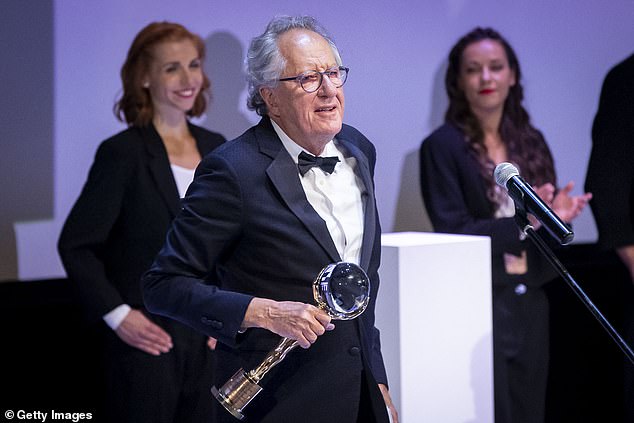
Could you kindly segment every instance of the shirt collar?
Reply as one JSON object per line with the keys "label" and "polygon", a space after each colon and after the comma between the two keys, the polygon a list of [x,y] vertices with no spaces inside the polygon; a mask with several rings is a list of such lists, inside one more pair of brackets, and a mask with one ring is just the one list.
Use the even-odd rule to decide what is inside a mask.
{"label": "shirt collar", "polygon": [[[297,165],[298,162],[298,156],[303,151],[308,154],[312,154],[291,139],[275,121],[271,119],[272,126],[280,139],[284,147]],[[343,156],[336,147],[333,139],[328,142],[320,156],[324,157],[327,156],[338,156],[342,161]]]}

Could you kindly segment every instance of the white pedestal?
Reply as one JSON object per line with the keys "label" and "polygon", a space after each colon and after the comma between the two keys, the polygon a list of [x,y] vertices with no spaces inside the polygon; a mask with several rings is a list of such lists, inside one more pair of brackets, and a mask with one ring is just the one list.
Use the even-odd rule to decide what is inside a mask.
{"label": "white pedestal", "polygon": [[490,239],[486,237],[405,232],[382,235],[381,288],[377,299],[376,326],[380,329],[383,354],[388,374],[391,394],[399,411],[402,423],[432,422],[436,423],[457,423],[494,422],[493,405],[491,275]]}

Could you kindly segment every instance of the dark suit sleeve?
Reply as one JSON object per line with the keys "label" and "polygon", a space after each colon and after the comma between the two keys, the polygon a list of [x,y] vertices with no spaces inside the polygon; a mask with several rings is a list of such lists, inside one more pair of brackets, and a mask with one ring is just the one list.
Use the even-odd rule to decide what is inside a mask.
{"label": "dark suit sleeve", "polygon": [[[371,330],[370,352],[371,354],[369,362],[373,375],[377,383],[388,386],[388,379],[382,354],[379,329],[372,325]],[[374,316],[372,316],[372,317],[374,321]],[[374,304],[372,308],[374,309]]]}
{"label": "dark suit sleeve", "polygon": [[505,252],[519,254],[522,248],[519,242],[519,230],[513,218],[494,218],[482,184],[482,179],[465,147],[461,134],[445,126],[433,134],[423,142],[420,151],[420,178],[422,194],[427,211],[436,232],[491,236],[491,246],[493,254]]}
{"label": "dark suit sleeve", "polygon": [[634,55],[629,60],[629,73],[624,71],[628,69],[622,66],[614,69],[607,75],[602,88],[598,111],[593,124],[592,134],[593,144],[587,173],[585,189],[594,195],[590,203],[599,231],[599,242],[603,248],[612,248],[634,244],[633,194],[634,182],[634,89],[632,83],[634,76]]}
{"label": "dark suit sleeve", "polygon": [[166,243],[151,268],[142,279],[144,301],[149,311],[173,318],[228,345],[235,345],[237,334],[252,296],[220,289],[217,283],[217,272],[221,271],[222,258],[228,255],[241,232],[243,207],[242,192],[233,169],[223,159],[212,153],[203,160],[183,202],[183,207],[168,233]]}
{"label": "dark suit sleeve", "polygon": [[[388,380],[381,349],[380,332],[374,325],[374,312],[377,294],[373,298],[372,311],[372,320],[370,350],[371,348],[370,367],[371,365],[373,375],[377,383],[381,384],[388,385]],[[378,209],[375,204],[375,210],[377,210],[376,226],[375,233],[377,237],[373,248],[369,274],[369,276],[372,286],[380,286],[378,271],[380,260],[381,245],[380,240],[381,228],[378,216]],[[368,162],[372,181],[374,181],[374,177],[376,160],[376,150],[373,144],[368,141],[369,146],[369,150],[366,154],[368,158]]]}
{"label": "dark suit sleeve", "polygon": [[130,158],[123,152],[114,147],[112,143],[104,142],[99,147],[87,180],[79,197],[65,223],[58,244],[59,253],[68,276],[75,285],[83,304],[87,305],[92,320],[97,319],[121,304],[123,300],[117,290],[108,279],[104,264],[104,257],[107,253],[106,243],[120,211],[126,186],[131,174]]}

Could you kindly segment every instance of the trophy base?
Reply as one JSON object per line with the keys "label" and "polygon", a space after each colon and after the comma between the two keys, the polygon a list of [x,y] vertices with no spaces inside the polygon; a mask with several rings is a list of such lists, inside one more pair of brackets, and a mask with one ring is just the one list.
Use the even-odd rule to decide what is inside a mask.
{"label": "trophy base", "polygon": [[211,388],[211,392],[215,399],[230,413],[239,420],[243,420],[245,416],[242,412],[243,408],[263,389],[251,380],[243,369],[239,369],[219,390],[215,386]]}

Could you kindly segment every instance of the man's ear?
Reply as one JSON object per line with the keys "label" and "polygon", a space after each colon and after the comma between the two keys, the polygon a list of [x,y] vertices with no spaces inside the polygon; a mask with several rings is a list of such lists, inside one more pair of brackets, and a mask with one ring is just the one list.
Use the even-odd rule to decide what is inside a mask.
{"label": "man's ear", "polygon": [[269,87],[260,87],[259,92],[267,107],[269,114],[273,116],[279,116],[279,104],[277,96],[275,92]]}

